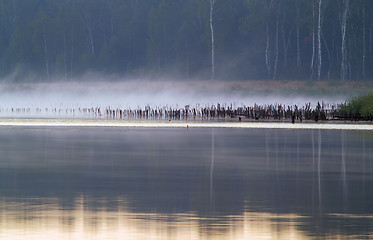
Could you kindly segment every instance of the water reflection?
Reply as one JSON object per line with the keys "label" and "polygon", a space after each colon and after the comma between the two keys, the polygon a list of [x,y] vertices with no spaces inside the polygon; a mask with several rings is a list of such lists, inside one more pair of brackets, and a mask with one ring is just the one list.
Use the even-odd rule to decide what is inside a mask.
{"label": "water reflection", "polygon": [[213,181],[214,163],[214,155],[215,149],[214,151],[215,145],[214,128],[212,128],[211,131],[211,139],[212,137],[211,144],[211,159],[210,176],[210,207],[213,211],[214,209],[214,188]]}
{"label": "water reflection", "polygon": [[321,209],[322,205],[321,198],[322,200],[321,191],[321,150],[322,142],[321,131],[319,128],[318,133],[318,162],[317,166],[318,166],[317,170],[318,176],[318,193],[319,213],[321,216],[322,207]]}
{"label": "water reflection", "polygon": [[344,196],[344,200],[347,201],[347,187],[346,170],[346,162],[345,157],[346,159],[345,148],[345,132],[343,129],[341,132],[341,162],[342,160],[341,164],[342,168],[341,167],[342,180],[343,192]]}
{"label": "water reflection", "polygon": [[[59,199],[31,199],[26,202],[18,202],[14,199],[1,199],[0,228],[0,238],[13,240],[20,239],[138,239],[311,239],[315,236],[309,235],[308,229],[302,229],[303,224],[309,221],[309,217],[290,213],[245,212],[241,215],[232,215],[209,217],[203,218],[194,212],[169,214],[142,212],[132,212],[123,197],[115,200],[120,203],[116,211],[104,208],[100,208],[93,210],[88,207],[90,201],[81,196],[75,200],[74,208],[66,210],[59,205]],[[373,215],[335,214],[328,214],[330,221],[341,225],[345,222],[354,223],[360,222],[367,226],[373,222]],[[329,239],[339,239],[347,237],[344,231],[332,231],[325,233],[319,232],[318,238],[325,237]],[[348,237],[356,239],[373,237],[372,233],[355,232]]]}
{"label": "water reflection", "polygon": [[373,192],[368,190],[373,187],[373,136],[371,132],[328,130],[224,129],[120,128],[69,128],[1,127],[0,135],[0,239],[57,239],[273,239],[368,238],[373,237]]}
{"label": "water reflection", "polygon": [[275,214],[255,212],[246,212],[241,215],[222,216],[213,218],[202,218],[194,213],[183,213],[167,214],[131,212],[126,205],[125,199],[117,199],[120,203],[117,211],[109,211],[105,208],[92,211],[86,207],[87,202],[83,196],[75,200],[74,209],[64,210],[58,203],[59,199],[37,199],[26,202],[18,202],[13,199],[2,199],[1,206],[2,210],[0,216],[0,238],[13,239],[138,239],[265,239],[307,239],[305,233],[297,229],[299,224],[305,217],[294,214]]}

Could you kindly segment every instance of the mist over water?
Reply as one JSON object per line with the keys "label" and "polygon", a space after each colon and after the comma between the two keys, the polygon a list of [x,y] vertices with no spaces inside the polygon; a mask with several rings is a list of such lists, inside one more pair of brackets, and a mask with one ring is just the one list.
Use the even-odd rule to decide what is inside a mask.
{"label": "mist over water", "polygon": [[344,102],[348,96],[344,93],[338,94],[323,93],[322,91],[309,91],[308,93],[300,89],[277,86],[272,83],[242,82],[180,81],[162,80],[151,81],[142,79],[126,81],[105,81],[105,79],[91,81],[79,81],[44,83],[2,83],[0,86],[0,108],[4,110],[8,108],[86,108],[97,107],[128,108],[134,109],[141,108],[148,106],[155,108],[158,107],[165,107],[182,108],[186,105],[201,107],[220,104],[229,106],[231,103],[233,107],[246,106],[276,104],[295,105],[302,106],[309,103],[313,106],[322,101],[332,104],[338,104]]}

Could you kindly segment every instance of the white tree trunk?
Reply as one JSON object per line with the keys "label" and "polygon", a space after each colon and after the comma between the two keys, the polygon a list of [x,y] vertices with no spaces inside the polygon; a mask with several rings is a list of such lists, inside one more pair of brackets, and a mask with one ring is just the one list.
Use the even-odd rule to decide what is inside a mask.
{"label": "white tree trunk", "polygon": [[311,1],[313,1],[312,6],[312,49],[311,66],[311,79],[313,79],[314,72],[314,68],[315,52],[315,32],[314,25],[315,13],[314,0]]}
{"label": "white tree trunk", "polygon": [[330,77],[330,74],[332,66],[332,62],[331,55],[329,49],[329,48],[325,39],[322,33],[321,36],[323,40],[325,47],[325,48],[327,52],[329,64],[329,66],[327,74],[327,78],[329,81]]}
{"label": "white tree trunk", "polygon": [[[266,41],[265,58],[267,71],[268,77],[269,78],[273,77],[272,74],[271,54],[270,47],[270,37],[269,18],[267,18],[266,23]],[[261,2],[268,13],[271,9],[274,3],[274,0],[262,0]]]}
{"label": "white tree trunk", "polygon": [[275,47],[275,60],[273,74],[273,79],[274,81],[277,77],[277,73],[278,59],[279,52],[278,45],[279,40],[278,42],[279,35],[278,37],[279,33],[279,16],[277,16],[276,25],[276,30]]}
{"label": "white tree trunk", "polygon": [[363,13],[362,11],[363,19],[363,36],[363,46],[362,63],[362,78],[365,79],[365,70],[366,54],[366,27],[365,10],[365,4],[363,7]]}
{"label": "white tree trunk", "polygon": [[317,66],[318,74],[317,72],[318,76],[317,77],[320,82],[321,75],[322,57],[321,40],[321,10],[322,0],[318,0],[318,23],[317,38],[318,56],[318,68]]}
{"label": "white tree trunk", "polygon": [[269,25],[267,21],[266,28],[266,45],[265,56],[266,64],[268,75],[269,78],[270,76],[272,71],[271,67],[270,52],[270,40],[269,29]]}
{"label": "white tree trunk", "polygon": [[214,28],[213,17],[214,9],[214,5],[216,0],[210,0],[210,15],[209,19],[211,36],[211,80],[214,80],[215,74],[215,49]]}
{"label": "white tree trunk", "polygon": [[343,2],[343,9],[341,27],[341,53],[342,57],[341,62],[341,78],[342,80],[346,80],[347,70],[348,66],[347,65],[347,60],[346,41],[346,34],[347,20],[347,16],[349,8],[349,0],[342,0]]}

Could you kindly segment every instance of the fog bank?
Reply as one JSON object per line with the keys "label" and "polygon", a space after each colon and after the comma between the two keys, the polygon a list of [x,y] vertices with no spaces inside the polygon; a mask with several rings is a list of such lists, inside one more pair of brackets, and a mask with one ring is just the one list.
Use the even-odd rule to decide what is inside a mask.
{"label": "fog bank", "polygon": [[302,106],[307,103],[314,105],[322,101],[326,103],[336,104],[344,102],[349,96],[346,92],[337,93],[315,87],[307,88],[303,86],[297,87],[297,83],[292,83],[288,86],[274,82],[221,82],[201,81],[185,82],[133,80],[132,81],[110,82],[98,81],[39,83],[20,84],[4,83],[0,85],[0,108],[80,108],[102,107],[125,108],[138,109],[146,106],[155,107],[167,107],[182,108],[186,105],[195,106],[211,106],[219,103],[223,105],[246,106],[276,104],[295,105]]}

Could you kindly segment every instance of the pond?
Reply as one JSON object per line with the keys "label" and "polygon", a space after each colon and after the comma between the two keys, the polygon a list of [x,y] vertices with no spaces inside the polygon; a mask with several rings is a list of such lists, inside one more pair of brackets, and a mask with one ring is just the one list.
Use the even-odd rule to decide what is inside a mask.
{"label": "pond", "polygon": [[338,239],[342,238],[365,239],[373,237],[373,156],[373,131],[335,130],[316,130],[213,128],[59,127],[4,127],[0,128],[0,239],[7,239],[285,239]]}

